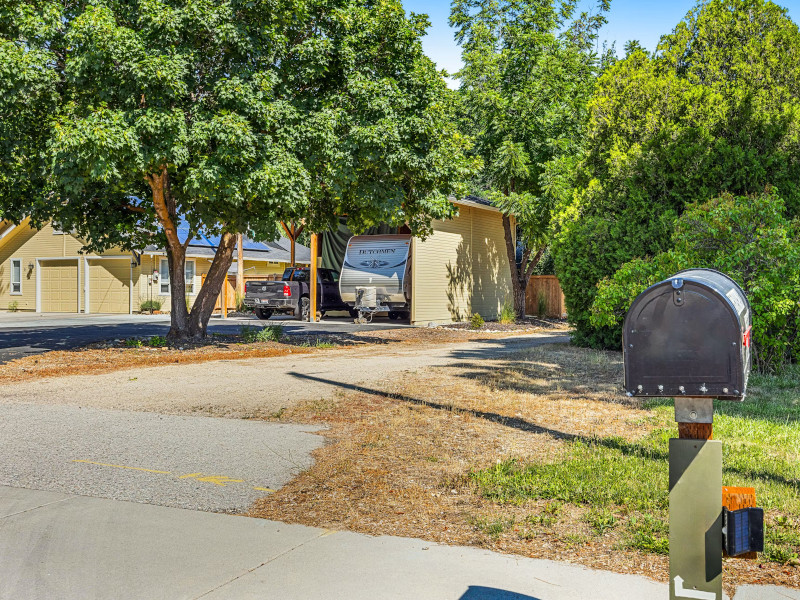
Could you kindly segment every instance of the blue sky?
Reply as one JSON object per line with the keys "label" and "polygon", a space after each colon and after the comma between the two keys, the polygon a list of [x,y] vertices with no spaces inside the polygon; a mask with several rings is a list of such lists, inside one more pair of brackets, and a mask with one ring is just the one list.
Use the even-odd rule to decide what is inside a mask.
{"label": "blue sky", "polygon": [[[631,39],[638,39],[648,50],[653,50],[662,34],[670,32],[695,4],[695,0],[612,0],[607,24],[601,32],[601,38],[609,42],[616,41],[617,50],[620,55],[625,42]],[[428,34],[423,41],[425,53],[436,62],[438,67],[454,74],[461,66],[460,49],[453,39],[453,33],[448,24],[450,5],[449,0],[402,0],[407,11],[428,14],[431,22]],[[789,9],[789,15],[796,22],[800,22],[800,0],[785,0],[776,3]],[[584,0],[583,4],[588,7],[594,4]]]}

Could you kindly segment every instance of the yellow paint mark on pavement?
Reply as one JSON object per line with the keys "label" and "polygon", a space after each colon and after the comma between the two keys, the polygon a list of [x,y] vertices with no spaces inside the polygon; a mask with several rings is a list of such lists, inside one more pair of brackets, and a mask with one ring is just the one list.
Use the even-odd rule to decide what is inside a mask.
{"label": "yellow paint mark on pavement", "polygon": [[220,475],[211,475],[200,477],[204,473],[195,473],[193,474],[185,475],[180,477],[181,479],[190,477],[202,482],[207,482],[222,486],[224,486],[230,483],[240,483],[244,481],[240,479],[233,479],[229,477]]}
{"label": "yellow paint mark on pavement", "polygon": [[[197,481],[210,483],[221,486],[225,486],[232,483],[242,483],[246,480],[240,479],[236,479],[221,475],[206,475],[201,472],[197,472],[179,476],[178,479],[184,479],[191,478]],[[108,467],[141,471],[145,472],[161,474],[174,474],[170,471],[166,471],[106,463],[85,460],[75,459],[71,462],[90,464]],[[253,490],[264,491],[274,493],[275,489],[260,487],[254,487]]]}
{"label": "yellow paint mark on pavement", "polygon": [[156,470],[143,468],[103,463],[85,460],[73,460],[72,462],[84,463],[117,468],[135,470],[163,474],[171,474],[171,472],[169,471]]}

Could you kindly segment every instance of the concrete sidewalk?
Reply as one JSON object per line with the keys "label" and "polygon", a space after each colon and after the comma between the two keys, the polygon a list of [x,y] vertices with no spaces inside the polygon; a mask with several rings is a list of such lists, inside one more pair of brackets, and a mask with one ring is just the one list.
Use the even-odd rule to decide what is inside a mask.
{"label": "concrete sidewalk", "polygon": [[[574,565],[502,555],[479,549],[445,546],[414,539],[369,536],[285,524],[263,520],[0,486],[0,599],[155,599],[364,600],[402,599],[427,600],[667,600],[667,586],[642,577],[595,571]],[[800,590],[748,586],[739,590],[734,600],[800,600]]]}

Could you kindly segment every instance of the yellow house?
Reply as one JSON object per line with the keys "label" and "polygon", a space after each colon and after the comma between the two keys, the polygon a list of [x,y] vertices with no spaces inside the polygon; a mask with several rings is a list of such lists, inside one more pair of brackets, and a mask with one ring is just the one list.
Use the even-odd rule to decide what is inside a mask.
{"label": "yellow house", "polygon": [[[164,250],[150,245],[141,252],[130,252],[119,249],[112,249],[101,254],[79,252],[84,244],[77,238],[48,225],[39,230],[33,229],[27,219],[18,225],[0,220],[0,309],[42,312],[125,313],[138,312],[141,303],[146,300],[162,301],[164,309],[169,310],[170,290]],[[288,241],[282,238],[276,242],[264,244],[252,242],[246,238],[243,247],[245,276],[280,275],[290,263]],[[187,246],[187,295],[191,303],[199,290],[214,253],[213,241],[201,236]],[[297,245],[297,264],[310,264],[310,250],[305,246]],[[231,272],[236,272],[235,262]]]}

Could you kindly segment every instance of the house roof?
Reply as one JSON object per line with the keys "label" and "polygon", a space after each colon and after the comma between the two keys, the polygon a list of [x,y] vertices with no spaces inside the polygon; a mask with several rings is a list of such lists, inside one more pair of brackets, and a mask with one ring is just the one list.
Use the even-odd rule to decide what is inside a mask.
{"label": "house roof", "polygon": [[500,209],[495,206],[488,200],[479,196],[469,195],[460,199],[453,197],[449,198],[453,203],[467,206],[471,206],[482,209],[497,212],[501,212]]}
{"label": "house roof", "polygon": [[[291,259],[291,241],[285,237],[281,237],[272,242],[256,242],[243,235],[243,256],[245,260],[284,262],[288,263]],[[195,238],[190,241],[186,251],[187,257],[201,257],[213,258],[220,243],[220,236],[207,235],[201,232]],[[310,248],[296,242],[295,249],[295,263],[311,264]],[[156,245],[149,245],[141,252],[145,254],[164,255],[166,250]],[[179,240],[184,244],[190,233],[188,225],[181,223],[178,228]]]}

